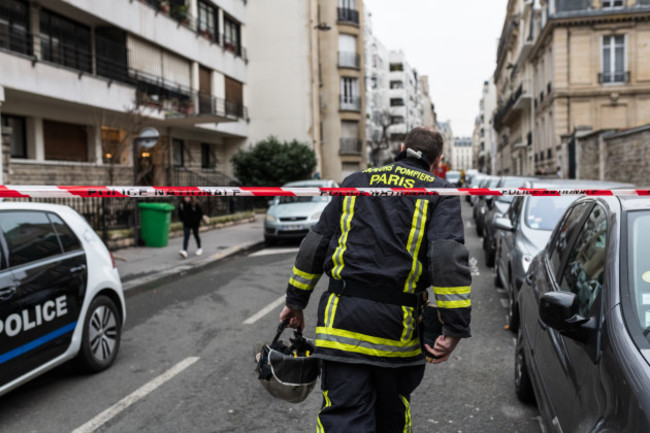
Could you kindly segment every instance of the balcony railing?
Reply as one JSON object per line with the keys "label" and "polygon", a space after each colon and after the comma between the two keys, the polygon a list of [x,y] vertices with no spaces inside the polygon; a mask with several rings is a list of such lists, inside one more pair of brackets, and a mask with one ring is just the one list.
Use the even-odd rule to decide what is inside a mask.
{"label": "balcony railing", "polygon": [[338,66],[342,68],[347,68],[360,69],[360,55],[355,53],[349,52],[338,52]]}
{"label": "balcony railing", "polygon": [[338,8],[338,22],[350,23],[359,24],[359,11],[354,9],[346,8]]}
{"label": "balcony railing", "polygon": [[340,155],[361,155],[362,151],[362,140],[355,138],[340,138]]}
{"label": "balcony railing", "polygon": [[518,88],[508,99],[508,101],[500,108],[499,108],[494,117],[494,121],[495,125],[500,125],[508,113],[513,107],[518,100],[523,94],[523,84],[518,87]]}
{"label": "balcony railing", "polygon": [[361,110],[361,98],[354,96],[353,97],[347,96],[341,96],[340,101],[340,109],[343,111],[357,111],[357,112]]}
{"label": "balcony railing", "polygon": [[598,74],[598,80],[600,84],[616,83],[625,84],[630,82],[630,71],[619,71],[617,72],[607,72]]}
{"label": "balcony railing", "polygon": [[0,26],[0,49],[6,50],[30,56],[33,54],[33,38],[31,34],[14,27]]}

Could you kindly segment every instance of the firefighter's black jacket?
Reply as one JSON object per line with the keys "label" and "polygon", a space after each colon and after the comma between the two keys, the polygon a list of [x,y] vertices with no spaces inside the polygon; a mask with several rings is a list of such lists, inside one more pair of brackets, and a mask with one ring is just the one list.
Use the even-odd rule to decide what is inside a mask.
{"label": "firefighter's black jacket", "polygon": [[[432,286],[443,324],[443,335],[462,338],[470,336],[470,291],[471,277],[468,264],[468,252],[464,244],[464,235],[459,196],[370,197],[334,197],[326,208],[319,221],[302,242],[288,286],[286,305],[294,309],[304,309],[323,271],[331,278],[369,287],[373,290],[418,293]],[[363,363],[381,366],[404,366],[424,363],[416,328],[416,310],[412,307],[383,303],[363,298],[342,296],[326,291],[320,299],[316,333],[316,356],[335,361]],[[429,173],[426,163],[421,160],[407,158],[386,166],[357,172],[346,178],[341,187],[443,188],[452,186]]]}

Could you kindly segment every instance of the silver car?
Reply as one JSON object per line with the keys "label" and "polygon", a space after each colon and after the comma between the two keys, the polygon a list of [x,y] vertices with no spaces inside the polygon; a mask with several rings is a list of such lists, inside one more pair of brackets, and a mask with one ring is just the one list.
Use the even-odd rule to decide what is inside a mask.
{"label": "silver car", "polygon": [[[282,197],[274,197],[266,214],[264,225],[264,237],[267,244],[271,245],[280,240],[297,240],[305,236],[318,221],[322,212],[330,201],[331,197],[324,196],[304,197]],[[339,187],[337,183],[331,180],[307,180],[288,183],[283,187],[308,187],[331,188]]]}
{"label": "silver car", "polygon": [[[579,197],[577,196],[564,195],[555,197],[535,197],[531,196],[517,197],[504,217],[495,219],[494,225],[500,232],[497,237],[496,256],[496,269],[495,282],[497,286],[502,286],[506,289],[509,299],[509,310],[508,314],[510,329],[515,333],[518,327],[518,307],[516,301],[520,289],[529,266],[533,259],[546,245],[554,228],[568,207]],[[632,188],[633,185],[611,182],[580,180],[545,179],[526,182],[524,188],[536,188],[559,189],[563,188],[578,189],[597,189]]]}

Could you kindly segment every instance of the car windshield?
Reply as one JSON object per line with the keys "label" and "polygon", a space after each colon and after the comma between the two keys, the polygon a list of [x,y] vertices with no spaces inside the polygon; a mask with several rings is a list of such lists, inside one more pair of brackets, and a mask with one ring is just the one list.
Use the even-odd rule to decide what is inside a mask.
{"label": "car windshield", "polygon": [[311,197],[307,196],[298,197],[290,196],[280,196],[278,202],[279,204],[300,203],[326,202],[331,198],[327,196],[315,196]]}
{"label": "car windshield", "polygon": [[525,223],[529,228],[537,230],[553,230],[555,226],[571,203],[578,198],[575,196],[558,196],[554,197],[530,197],[526,206],[525,217]]}
{"label": "car windshield", "polygon": [[650,211],[644,211],[642,212],[630,212],[628,218],[628,278],[631,295],[636,313],[640,324],[646,338],[650,337]]}
{"label": "car windshield", "polygon": [[[500,188],[516,188],[523,187],[524,183],[523,179],[511,178],[504,178],[501,182]],[[497,198],[497,201],[506,203],[510,203],[514,200],[515,196],[501,196]]]}

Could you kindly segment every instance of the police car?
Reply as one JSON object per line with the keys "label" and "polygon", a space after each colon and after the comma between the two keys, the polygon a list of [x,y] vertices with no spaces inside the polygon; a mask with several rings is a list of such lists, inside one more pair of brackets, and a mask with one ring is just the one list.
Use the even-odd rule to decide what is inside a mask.
{"label": "police car", "polygon": [[126,311],[121,282],[113,258],[99,237],[79,214],[65,206],[30,203],[6,203],[0,203],[0,395],[67,361],[75,359],[81,367],[90,372],[97,372],[108,368],[117,356]]}

